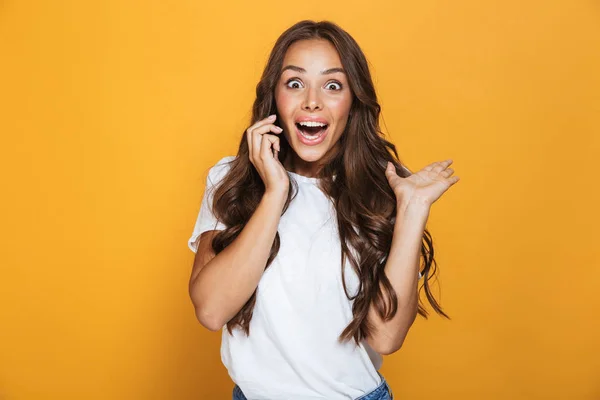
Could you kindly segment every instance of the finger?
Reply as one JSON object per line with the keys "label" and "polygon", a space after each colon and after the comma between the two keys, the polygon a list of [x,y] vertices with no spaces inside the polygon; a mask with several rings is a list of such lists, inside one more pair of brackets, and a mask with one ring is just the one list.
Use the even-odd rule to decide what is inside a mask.
{"label": "finger", "polygon": [[246,130],[246,134],[247,142],[248,146],[249,158],[251,161],[253,158],[253,144],[252,139],[251,132],[248,128],[248,130]]}
{"label": "finger", "polygon": [[450,168],[443,170],[441,173],[442,176],[446,178],[450,177],[454,172],[455,171],[451,168]]}
{"label": "finger", "polygon": [[273,133],[280,134],[283,130],[283,129],[273,124],[266,124],[253,129],[250,133],[252,142],[254,147],[253,150],[253,156],[258,157],[262,157],[261,150],[262,136],[268,133]]}
{"label": "finger", "polygon": [[[255,129],[260,127],[266,124],[272,123],[276,120],[276,115],[274,114],[266,118],[258,121],[252,125],[246,130],[246,134],[249,148],[249,155],[251,160],[254,155],[254,141],[252,137],[252,133]],[[258,147],[257,150],[258,153]]]}
{"label": "finger", "polygon": [[277,147],[279,144],[279,138],[273,135],[269,134],[265,134],[262,138],[261,147],[261,159],[264,160],[275,157],[271,148],[277,149]]}
{"label": "finger", "polygon": [[260,159],[261,154],[260,154],[263,135],[259,134],[256,134],[253,130],[251,133],[251,140],[253,144],[253,154],[254,160]]}
{"label": "finger", "polygon": [[283,129],[273,124],[266,124],[255,128],[252,130],[252,134],[258,134],[262,135],[263,134],[273,132],[271,133],[280,134],[283,130]]}
{"label": "finger", "polygon": [[279,154],[280,150],[280,140],[277,136],[276,140],[277,139],[274,143],[273,148],[274,146],[274,148]]}
{"label": "finger", "polygon": [[428,171],[432,171],[438,164],[438,162],[433,162],[435,163],[432,163],[424,167],[423,170]]}
{"label": "finger", "polygon": [[439,173],[446,169],[448,164],[447,165],[447,161],[439,161],[441,162],[436,162],[434,167],[432,168],[432,172]]}
{"label": "finger", "polygon": [[257,128],[266,124],[272,123],[276,120],[276,116],[274,113],[273,115],[258,121],[254,124],[249,127],[248,130],[253,130]]}
{"label": "finger", "polygon": [[438,164],[434,169],[434,170],[438,169],[438,172],[443,170],[449,167],[449,166],[454,162],[450,159],[442,161],[441,161],[436,164]]}
{"label": "finger", "polygon": [[398,175],[397,174],[395,167],[391,162],[388,162],[388,166],[386,169],[385,173],[388,183],[391,187],[394,187],[397,179],[400,179]]}
{"label": "finger", "polygon": [[387,162],[385,173],[389,180],[389,178],[394,176],[397,175],[396,172],[395,167],[391,162]]}
{"label": "finger", "polygon": [[442,170],[448,167],[453,161],[450,159],[442,161],[436,162],[430,164],[424,168],[422,168],[426,171],[433,171],[438,173]]}

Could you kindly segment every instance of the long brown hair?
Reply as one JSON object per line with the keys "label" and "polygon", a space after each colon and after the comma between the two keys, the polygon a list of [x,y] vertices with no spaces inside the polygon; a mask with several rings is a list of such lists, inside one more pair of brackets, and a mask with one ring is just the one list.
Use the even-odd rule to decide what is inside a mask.
{"label": "long brown hair", "polygon": [[[301,21],[286,30],[276,41],[256,90],[251,125],[277,112],[274,91],[280,76],[284,57],[291,44],[299,40],[322,39],[330,41],[338,52],[354,97],[347,125],[339,141],[339,151],[319,172],[320,184],[323,191],[335,205],[341,245],[342,275],[347,258],[359,278],[359,288],[354,296],[349,296],[344,277],[344,289],[349,300],[353,300],[353,319],[339,337],[339,341],[354,339],[357,343],[368,336],[373,329],[366,320],[371,302],[384,320],[392,319],[397,312],[398,300],[395,292],[384,272],[385,260],[390,251],[396,212],[396,199],[384,173],[387,161],[393,162],[399,176],[406,177],[411,173],[402,167],[394,144],[385,139],[379,125],[380,109],[366,58],[358,45],[350,35],[334,23],[328,22]],[[238,236],[257,207],[265,191],[263,182],[249,158],[249,152],[245,131],[241,139],[237,156],[230,164],[230,171],[214,191],[213,213],[227,228],[216,235],[212,243],[213,251],[218,254]],[[448,318],[432,294],[429,282],[436,273],[432,236],[425,229],[421,247],[423,282],[419,290],[424,289],[428,301],[436,312]],[[230,335],[235,326],[241,327],[247,335],[256,299],[256,289],[244,306],[226,325]],[[279,251],[281,237],[277,232],[265,268],[269,267]],[[284,161],[290,147],[284,136],[280,135],[280,161]],[[284,214],[293,198],[297,183],[290,178],[290,189],[283,212]],[[419,298],[418,313],[426,318],[428,314]]]}

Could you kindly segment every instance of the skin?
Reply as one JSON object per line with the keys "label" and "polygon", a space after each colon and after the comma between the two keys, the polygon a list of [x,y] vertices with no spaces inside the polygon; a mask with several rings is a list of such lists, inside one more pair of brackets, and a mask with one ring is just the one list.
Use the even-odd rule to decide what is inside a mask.
{"label": "skin", "polygon": [[459,181],[459,177],[453,176],[454,170],[448,167],[454,162],[450,159],[433,163],[405,178],[398,176],[392,164],[388,163],[385,173],[389,184],[395,194],[397,202],[397,209],[392,242],[384,270],[398,298],[398,309],[394,317],[387,321],[381,319],[372,305],[367,316],[374,327],[374,332],[366,340],[372,348],[381,354],[389,355],[400,349],[417,315],[418,303],[418,275],[420,264],[420,256],[421,242],[432,205],[452,186]]}
{"label": "skin", "polygon": [[[352,93],[338,53],[334,46],[328,40],[302,40],[294,43],[289,47],[283,60],[282,73],[275,89],[275,98],[277,109],[284,135],[293,150],[284,162],[286,169],[304,176],[314,176],[322,165],[338,150],[338,142],[345,129],[353,99]],[[298,117],[323,117],[328,123],[328,131],[324,141],[314,146],[303,144],[297,136],[295,122]]]}
{"label": "skin", "polygon": [[[353,97],[345,74],[340,71],[323,75],[323,71],[342,67],[338,53],[329,42],[323,40],[298,41],[288,48],[282,68],[292,65],[304,70],[285,69],[274,91],[281,128],[274,124],[277,117],[273,115],[250,126],[246,132],[249,150],[249,158],[265,183],[265,194],[257,209],[238,237],[225,249],[215,256],[210,243],[218,231],[205,232],[199,239],[199,244],[190,281],[190,294],[199,321],[210,330],[218,330],[238,312],[254,291],[262,275],[273,241],[287,194],[289,182],[287,170],[306,176],[314,176],[330,157],[338,151],[338,142],[346,126]],[[391,354],[400,348],[417,314],[418,294],[417,290],[421,241],[432,204],[458,180],[450,166],[452,159],[433,163],[406,178],[399,177],[390,163],[384,173],[397,199],[397,212],[391,248],[385,266],[385,272],[398,297],[398,311],[392,320],[383,321],[372,306],[367,317],[374,326],[374,333],[366,339],[373,349],[382,354]],[[295,133],[295,119],[300,116],[318,116],[328,120],[329,132],[324,141],[316,146],[307,146],[300,142]],[[293,149],[282,165],[276,154],[280,150],[279,135],[283,133]]]}

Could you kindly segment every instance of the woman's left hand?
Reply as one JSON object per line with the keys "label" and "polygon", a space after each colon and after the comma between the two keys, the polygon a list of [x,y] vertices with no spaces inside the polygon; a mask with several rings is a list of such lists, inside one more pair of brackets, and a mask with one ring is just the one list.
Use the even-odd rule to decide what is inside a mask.
{"label": "woman's left hand", "polygon": [[385,173],[389,183],[395,194],[398,204],[417,204],[430,207],[446,191],[459,180],[459,176],[452,176],[454,170],[448,167],[453,163],[452,159],[439,162],[435,162],[425,167],[419,171],[405,178],[398,176],[392,163],[388,163]]}

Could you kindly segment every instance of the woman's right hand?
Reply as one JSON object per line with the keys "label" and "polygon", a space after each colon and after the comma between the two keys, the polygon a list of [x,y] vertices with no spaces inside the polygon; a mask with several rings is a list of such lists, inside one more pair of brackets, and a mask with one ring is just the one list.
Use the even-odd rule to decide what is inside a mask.
{"label": "woman's right hand", "polygon": [[283,130],[274,124],[277,115],[272,115],[249,127],[246,132],[249,150],[249,156],[250,162],[254,165],[262,179],[265,186],[265,193],[275,193],[286,196],[289,188],[289,178],[287,172],[279,160],[278,156],[280,149],[280,138],[274,135],[280,134]]}

